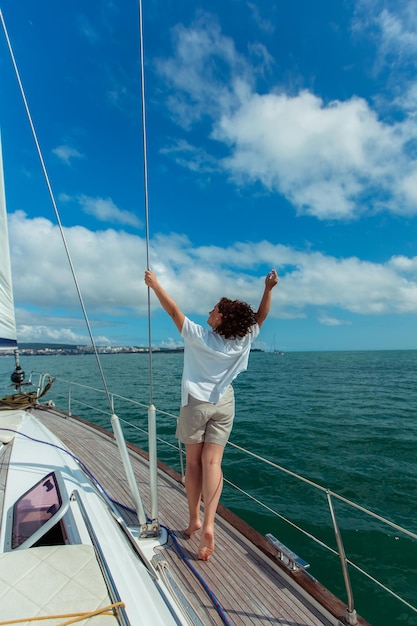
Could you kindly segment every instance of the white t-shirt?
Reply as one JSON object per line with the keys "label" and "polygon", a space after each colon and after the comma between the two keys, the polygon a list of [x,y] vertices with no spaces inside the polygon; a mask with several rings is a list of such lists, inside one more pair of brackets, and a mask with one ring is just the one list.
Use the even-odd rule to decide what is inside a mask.
{"label": "white t-shirt", "polygon": [[181,406],[187,406],[189,394],[196,398],[206,402],[217,403],[231,383],[239,373],[247,369],[250,350],[252,341],[259,335],[260,329],[256,323],[244,338],[226,339],[212,330],[204,328],[185,317],[181,333],[185,343],[184,356],[184,363],[181,392]]}

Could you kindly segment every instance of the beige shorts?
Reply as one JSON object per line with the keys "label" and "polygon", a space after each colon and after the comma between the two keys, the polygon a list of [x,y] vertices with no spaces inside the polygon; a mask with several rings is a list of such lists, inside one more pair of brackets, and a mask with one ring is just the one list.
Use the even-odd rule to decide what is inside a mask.
{"label": "beige shorts", "polygon": [[232,429],[235,409],[234,391],[231,384],[226,390],[221,399],[215,404],[202,401],[190,396],[188,404],[181,408],[176,431],[176,436],[183,444],[194,444],[204,442],[214,443],[225,446],[229,438]]}

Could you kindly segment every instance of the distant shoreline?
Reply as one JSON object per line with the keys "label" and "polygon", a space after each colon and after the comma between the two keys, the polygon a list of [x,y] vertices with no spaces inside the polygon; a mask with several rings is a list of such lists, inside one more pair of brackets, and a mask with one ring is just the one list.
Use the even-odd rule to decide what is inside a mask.
{"label": "distant shoreline", "polygon": [[[59,345],[50,344],[46,345],[42,344],[21,344],[19,351],[19,356],[55,356],[78,355],[90,355],[95,353],[91,346],[79,346],[57,344]],[[112,347],[108,346],[104,347],[98,345],[97,351],[100,355],[105,354],[149,354],[149,347],[124,346]],[[184,347],[172,348],[165,348],[153,347],[151,353],[174,354],[178,353],[180,354],[184,352]],[[14,350],[7,350],[3,352],[0,352],[0,356],[14,356]],[[252,349],[251,352],[264,352],[260,349]]]}

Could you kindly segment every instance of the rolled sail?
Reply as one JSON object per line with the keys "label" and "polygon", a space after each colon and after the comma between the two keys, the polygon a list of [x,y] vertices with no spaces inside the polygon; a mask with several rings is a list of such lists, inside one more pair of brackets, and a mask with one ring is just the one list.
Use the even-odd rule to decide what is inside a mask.
{"label": "rolled sail", "polygon": [[1,141],[0,137],[0,351],[17,347],[17,340],[12,283],[7,221],[6,208]]}

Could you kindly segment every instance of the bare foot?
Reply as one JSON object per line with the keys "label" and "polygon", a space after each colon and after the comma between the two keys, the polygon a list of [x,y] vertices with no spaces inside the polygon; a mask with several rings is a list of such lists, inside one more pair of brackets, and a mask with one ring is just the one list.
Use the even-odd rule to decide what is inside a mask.
{"label": "bare foot", "polygon": [[198,555],[198,560],[208,561],[214,551],[214,533],[210,530],[206,530],[202,535],[200,542],[200,545]]}
{"label": "bare foot", "polygon": [[190,523],[188,527],[182,533],[188,537],[190,537],[200,530],[200,529],[202,525],[200,521],[198,521],[194,523]]}

